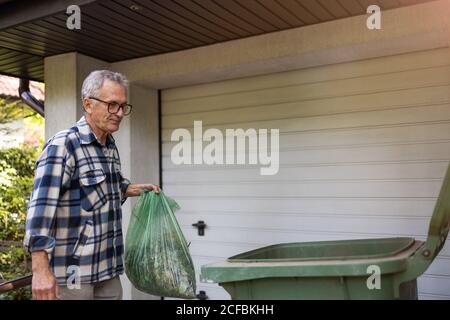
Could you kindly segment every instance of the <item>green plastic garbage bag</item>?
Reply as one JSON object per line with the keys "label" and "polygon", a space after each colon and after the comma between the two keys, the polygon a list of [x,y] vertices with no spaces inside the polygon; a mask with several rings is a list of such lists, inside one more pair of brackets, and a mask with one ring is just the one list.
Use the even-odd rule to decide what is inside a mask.
{"label": "green plastic garbage bag", "polygon": [[166,196],[163,192],[157,193],[147,190],[142,193],[133,209],[125,244],[125,271],[129,279],[137,289],[150,294],[159,296],[183,298],[195,298],[195,273],[192,260],[188,250],[188,246],[176,219],[174,212],[180,208],[174,200]]}

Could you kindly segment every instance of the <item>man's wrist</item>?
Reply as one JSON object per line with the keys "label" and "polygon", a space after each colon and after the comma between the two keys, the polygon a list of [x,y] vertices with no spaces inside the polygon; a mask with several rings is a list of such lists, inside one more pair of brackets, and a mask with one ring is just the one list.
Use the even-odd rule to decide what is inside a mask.
{"label": "man's wrist", "polygon": [[134,185],[130,183],[127,187],[124,195],[126,196],[124,197],[132,197],[133,195]]}
{"label": "man's wrist", "polygon": [[33,273],[37,273],[50,272],[50,268],[48,258],[47,252],[45,251],[37,251],[32,253],[32,271]]}

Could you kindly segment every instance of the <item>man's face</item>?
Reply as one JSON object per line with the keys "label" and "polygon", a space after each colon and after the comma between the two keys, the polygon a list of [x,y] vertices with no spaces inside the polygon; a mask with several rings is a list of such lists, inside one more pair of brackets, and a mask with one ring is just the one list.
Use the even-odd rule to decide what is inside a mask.
{"label": "man's face", "polygon": [[[108,104],[92,99],[84,99],[84,106],[86,111],[89,115],[94,125],[99,129],[105,132],[110,133],[117,131],[124,116],[123,112],[123,108],[120,108],[118,112],[114,114],[109,113],[108,108]],[[125,88],[116,82],[105,80],[99,92],[99,96],[95,97],[106,102],[115,102],[121,105],[127,102],[126,93]]]}

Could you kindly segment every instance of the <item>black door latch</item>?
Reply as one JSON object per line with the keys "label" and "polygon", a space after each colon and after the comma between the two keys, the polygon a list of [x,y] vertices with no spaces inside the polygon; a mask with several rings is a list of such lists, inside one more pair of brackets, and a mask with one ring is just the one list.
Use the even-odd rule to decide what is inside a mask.
{"label": "black door latch", "polygon": [[197,299],[201,300],[205,300],[209,299],[209,298],[206,293],[206,292],[202,290],[198,292],[200,293],[196,295]]}
{"label": "black door latch", "polygon": [[196,223],[195,223],[191,225],[197,228],[198,228],[198,235],[200,236],[204,236],[204,230],[206,227],[207,226],[204,221],[201,220]]}

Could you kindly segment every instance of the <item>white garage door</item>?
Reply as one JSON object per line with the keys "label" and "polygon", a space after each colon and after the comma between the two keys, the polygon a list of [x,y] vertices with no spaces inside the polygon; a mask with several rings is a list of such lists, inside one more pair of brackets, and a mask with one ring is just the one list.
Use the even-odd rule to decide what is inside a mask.
{"label": "white garage door", "polygon": [[[405,236],[425,240],[430,218],[450,156],[450,56],[448,48],[254,77],[165,90],[162,95],[163,159],[163,182],[166,193],[176,199],[183,208],[177,216],[189,242],[198,275],[200,265],[220,261],[232,255],[266,245],[287,242]],[[277,175],[260,175],[260,165],[175,165],[171,160],[171,150],[177,143],[171,141],[171,133],[178,128],[187,128],[192,132],[195,119],[203,121],[203,129],[216,128],[225,133],[225,129],[276,128],[280,130],[280,167]],[[419,281],[420,299],[450,299],[450,246],[448,242],[439,256]],[[228,299],[229,295],[217,285],[198,283],[198,290],[205,290],[210,299]],[[192,224],[202,219],[207,225],[204,236],[199,236]]]}

